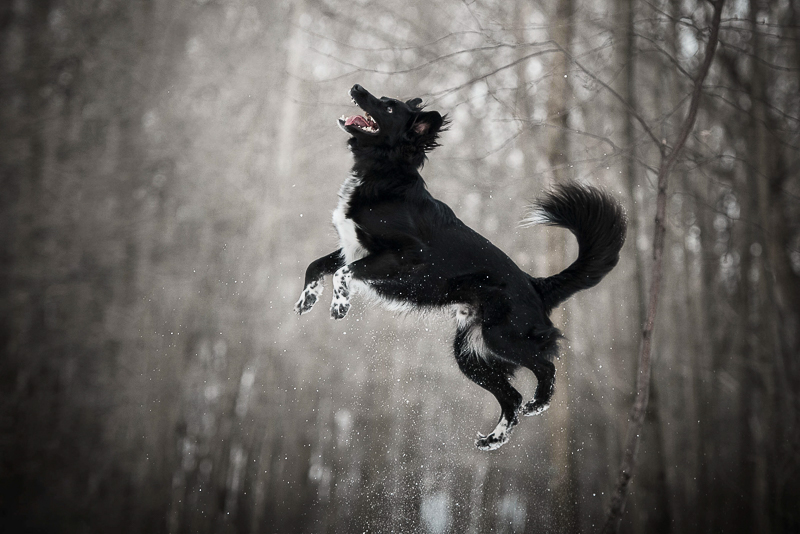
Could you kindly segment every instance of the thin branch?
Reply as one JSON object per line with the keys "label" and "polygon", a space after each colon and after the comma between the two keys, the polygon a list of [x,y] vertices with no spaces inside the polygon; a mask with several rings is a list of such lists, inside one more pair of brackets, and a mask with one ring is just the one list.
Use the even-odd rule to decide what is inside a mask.
{"label": "thin branch", "polygon": [[585,131],[541,120],[536,121],[523,119],[516,119],[522,122],[527,122],[530,129],[541,127],[554,129],[598,140],[610,146],[614,154],[623,152],[626,150],[619,147],[607,137],[602,136]]}
{"label": "thin branch", "polygon": [[[779,117],[791,122],[800,123],[800,118],[791,115],[764,99],[753,99],[763,105],[769,110],[778,115]],[[717,98],[739,111],[745,113],[752,118],[754,118],[750,110],[745,109],[740,105],[730,100],[718,93],[707,92],[708,95],[714,98]],[[733,92],[745,92],[732,87],[721,85],[707,85],[705,89],[721,89]],[[758,121],[770,131],[774,129],[774,125],[768,125],[766,120],[762,119]],[[788,129],[784,132],[789,133],[797,130]]]}
{"label": "thin branch", "polygon": [[[549,41],[519,44],[505,44],[491,45],[459,50],[441,55],[435,58],[414,66],[403,69],[389,70],[385,70],[363,67],[346,61],[339,58],[334,55],[312,48],[313,52],[333,60],[343,65],[355,68],[362,72],[370,72],[382,74],[407,74],[431,66],[438,62],[442,61],[467,53],[471,54],[477,52],[494,51],[503,48],[517,48],[531,46],[543,46],[547,44],[553,44]],[[525,56],[528,58],[533,56]]]}
{"label": "thin branch", "polygon": [[686,16],[681,16],[677,18],[659,8],[650,1],[644,0],[643,3],[649,7],[654,11],[672,23],[679,24],[697,29],[697,27],[692,23],[690,18]]}
{"label": "thin branch", "polygon": [[490,77],[502,71],[512,67],[531,58],[549,53],[554,53],[559,51],[559,48],[548,48],[521,57],[514,61],[497,68],[484,74],[474,77],[467,81],[455,87],[452,87],[434,94],[435,98],[439,98],[457,91],[463,88]]}
{"label": "thin branch", "polygon": [[635,108],[613,89],[596,75],[584,66],[565,49],[557,43],[553,43],[569,60],[594,81],[603,87],[623,105],[626,109],[637,121],[644,130],[654,142],[659,149],[663,153],[663,147],[658,138],[653,132],[643,117],[637,112]]}
{"label": "thin branch", "polygon": [[[678,70],[683,75],[691,80],[692,78],[691,74],[682,67],[677,59],[671,54],[660,46],[656,41],[645,34],[634,32],[634,35],[638,38],[650,42],[654,49],[652,50],[665,56]],[[648,50],[643,50],[643,52],[648,52]]]}
{"label": "thin branch", "polygon": [[603,533],[617,533],[627,497],[629,483],[636,465],[636,458],[648,402],[651,376],[651,348],[659,297],[663,263],[668,177],[680,153],[693,129],[697,115],[702,94],[703,84],[713,61],[718,42],[721,16],[724,0],[716,0],[711,23],[711,32],[706,46],[704,59],[694,83],[689,110],[673,148],[666,155],[662,154],[658,177],[658,184],[653,251],[654,256],[646,322],[643,330],[639,356],[637,384],[637,393],[630,419],[624,454],[606,522],[602,530]]}
{"label": "thin branch", "polygon": [[720,46],[724,48],[729,48],[740,54],[748,56],[765,66],[773,70],[777,70],[787,72],[796,72],[800,71],[800,68],[791,67],[780,65],[773,63],[746,49],[720,40]]}
{"label": "thin branch", "polygon": [[308,35],[317,39],[323,39],[332,43],[340,47],[367,53],[377,53],[389,51],[395,52],[396,51],[419,50],[428,48],[438,44],[452,37],[460,37],[464,35],[483,35],[479,32],[473,31],[462,31],[452,32],[431,41],[422,44],[403,46],[367,47],[357,46],[321,33],[316,32],[308,28],[295,23],[291,23],[292,26],[298,28]]}

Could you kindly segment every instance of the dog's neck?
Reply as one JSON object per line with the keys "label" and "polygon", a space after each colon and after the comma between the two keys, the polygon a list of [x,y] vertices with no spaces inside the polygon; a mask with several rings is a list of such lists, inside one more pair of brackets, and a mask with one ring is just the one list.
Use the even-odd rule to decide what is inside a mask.
{"label": "dog's neck", "polygon": [[413,168],[399,168],[390,164],[375,165],[371,162],[367,164],[357,159],[350,174],[358,181],[359,194],[368,197],[393,197],[398,195],[403,196],[411,194],[415,191],[419,194],[427,189],[426,183],[418,171]]}
{"label": "dog's neck", "polygon": [[425,152],[406,146],[400,146],[394,149],[378,146],[360,146],[355,138],[351,138],[348,143],[354,158],[353,172],[359,176],[370,174],[376,171],[380,174],[390,168],[394,173],[399,171],[412,177],[419,177],[419,170],[423,165],[426,158]]}
{"label": "dog's neck", "polygon": [[357,178],[363,183],[382,183],[393,188],[408,186],[424,185],[424,181],[418,170],[412,166],[404,167],[398,167],[388,162],[384,162],[380,163],[359,161],[357,158],[351,170],[352,175]]}

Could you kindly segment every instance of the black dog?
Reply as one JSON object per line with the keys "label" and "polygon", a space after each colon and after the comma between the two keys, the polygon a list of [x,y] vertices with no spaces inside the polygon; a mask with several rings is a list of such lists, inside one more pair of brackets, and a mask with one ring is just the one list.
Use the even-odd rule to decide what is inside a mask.
{"label": "black dog", "polygon": [[[377,98],[357,84],[350,91],[351,98],[366,114],[338,120],[341,128],[351,136],[348,143],[355,160],[351,175],[342,185],[333,219],[342,247],[308,265],[304,290],[294,309],[301,314],[310,310],[321,294],[323,275],[333,274],[332,316],[339,320],[348,313],[350,292],[357,288],[400,308],[421,309],[450,307],[458,320],[453,350],[462,373],[498,398],[502,411],[499,423],[488,436],[480,436],[475,445],[482,450],[495,449],[506,443],[519,415],[535,415],[547,409],[554,390],[555,372],[554,359],[560,334],[548,317],[553,308],[578,291],[595,286],[616,264],[625,238],[626,222],[623,210],[609,195],[592,188],[574,184],[558,186],[536,204],[537,209],[528,221],[569,228],[579,241],[579,256],[565,271],[547,278],[534,278],[525,273],[503,252],[459,220],[447,205],[431,197],[419,172],[428,152],[437,146],[438,134],[448,120],[435,111],[423,111],[420,98],[405,102],[385,97]],[[520,366],[532,370],[538,382],[533,400],[523,405],[523,398],[508,380]]]}

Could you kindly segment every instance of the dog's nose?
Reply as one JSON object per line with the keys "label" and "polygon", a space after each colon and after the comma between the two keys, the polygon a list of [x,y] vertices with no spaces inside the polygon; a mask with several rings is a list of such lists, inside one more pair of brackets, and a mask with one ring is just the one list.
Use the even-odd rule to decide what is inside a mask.
{"label": "dog's nose", "polygon": [[352,91],[359,92],[363,92],[364,90],[364,89],[360,84],[356,84],[352,87]]}

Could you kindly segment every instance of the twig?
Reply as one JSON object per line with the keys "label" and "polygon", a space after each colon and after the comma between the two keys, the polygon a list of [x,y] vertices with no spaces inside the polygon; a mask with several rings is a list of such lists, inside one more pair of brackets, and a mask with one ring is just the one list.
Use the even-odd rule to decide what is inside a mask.
{"label": "twig", "polygon": [[714,8],[709,39],[706,45],[704,59],[694,83],[689,110],[673,148],[668,154],[662,155],[658,176],[658,184],[653,251],[654,257],[646,323],[643,329],[639,357],[637,384],[637,393],[630,419],[624,454],[606,522],[602,529],[602,533],[617,533],[624,508],[630,480],[633,475],[640,438],[648,402],[651,372],[651,347],[659,296],[663,262],[668,176],[694,126],[702,93],[702,84],[712,64],[718,40],[722,8],[725,0],[717,0],[713,3]]}
{"label": "twig", "polygon": [[564,48],[557,43],[553,44],[574,64],[585,74],[604,88],[625,107],[628,112],[637,120],[642,128],[654,142],[663,155],[664,149],[660,142],[658,137],[654,134],[644,118],[637,112],[635,108],[620,95],[613,88],[584,66]]}

